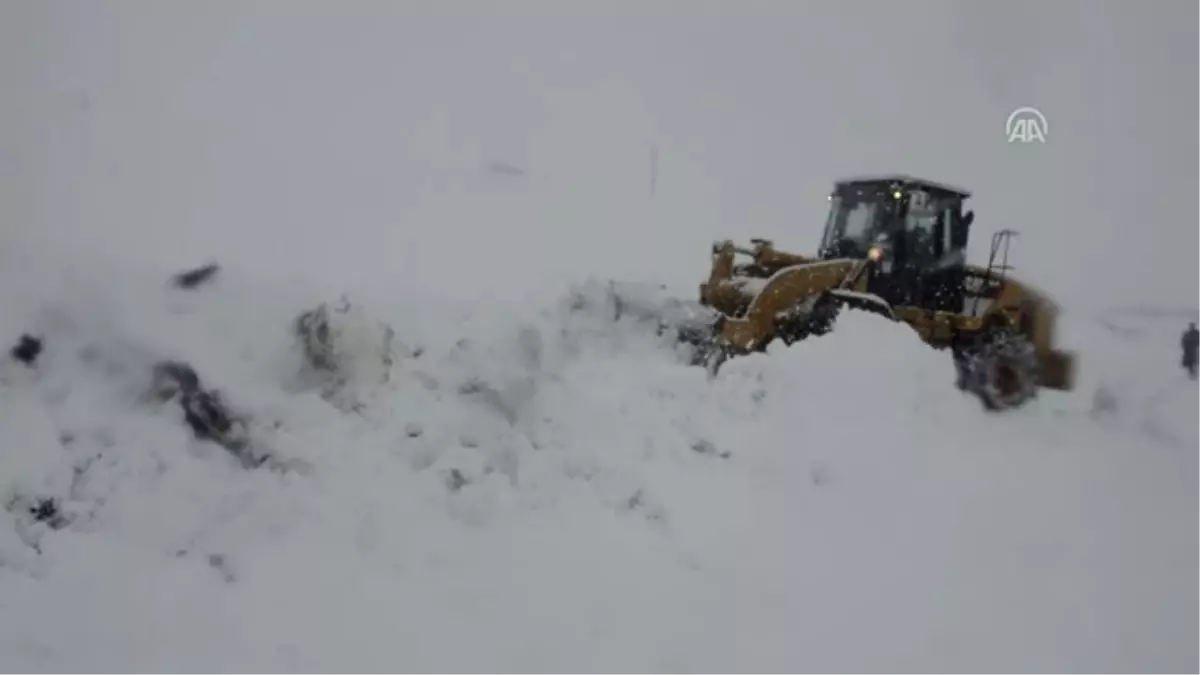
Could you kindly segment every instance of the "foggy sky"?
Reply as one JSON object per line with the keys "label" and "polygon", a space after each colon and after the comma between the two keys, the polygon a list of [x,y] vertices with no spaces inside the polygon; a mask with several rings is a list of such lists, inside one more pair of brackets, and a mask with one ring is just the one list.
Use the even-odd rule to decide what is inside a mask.
{"label": "foggy sky", "polygon": [[[975,192],[972,257],[984,259],[991,230],[1017,228],[1011,263],[1026,277],[1073,307],[1143,304],[1196,307],[1199,245],[1197,3],[1185,1],[1072,0],[1003,2],[817,0],[510,0],[482,2],[467,0],[194,0],[6,0],[0,4],[0,233],[31,233],[113,253],[138,240],[134,254],[175,266],[214,256],[250,263],[272,256],[298,267],[323,258],[350,277],[386,267],[423,281],[450,258],[496,273],[517,254],[571,247],[580,257],[529,263],[539,271],[514,285],[587,273],[698,283],[707,272],[710,239],[767,235],[786,248],[809,252],[817,246],[830,182],[841,175],[897,171],[959,184]],[[1045,145],[1009,145],[1003,127],[1010,110],[1023,105],[1039,107],[1051,127]],[[526,178],[486,177],[478,168],[495,159],[525,168]],[[658,194],[647,199],[649,148],[659,151]]]}

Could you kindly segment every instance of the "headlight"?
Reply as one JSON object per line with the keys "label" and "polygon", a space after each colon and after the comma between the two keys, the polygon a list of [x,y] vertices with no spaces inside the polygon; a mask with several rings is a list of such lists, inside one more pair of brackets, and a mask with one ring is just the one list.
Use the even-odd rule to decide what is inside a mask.
{"label": "headlight", "polygon": [[878,246],[871,246],[868,251],[868,258],[873,261],[879,261],[883,256],[883,251],[882,247]]}

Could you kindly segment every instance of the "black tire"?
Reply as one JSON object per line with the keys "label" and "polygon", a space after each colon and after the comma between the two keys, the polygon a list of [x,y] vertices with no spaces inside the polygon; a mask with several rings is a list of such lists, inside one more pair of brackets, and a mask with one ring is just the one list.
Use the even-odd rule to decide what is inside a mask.
{"label": "black tire", "polygon": [[841,310],[841,302],[836,298],[828,294],[822,294],[815,303],[809,317],[808,326],[810,334],[816,336],[822,336],[832,331],[837,318]]}
{"label": "black tire", "polygon": [[966,352],[959,348],[954,348],[952,354],[956,377],[955,384],[960,391],[967,391],[970,389],[971,377],[971,361],[969,353]]}
{"label": "black tire", "polygon": [[979,347],[956,362],[959,379],[959,387],[976,395],[986,409],[996,411],[1018,408],[1037,396],[1038,389],[1039,363],[1032,343],[1023,335],[1007,331],[996,331],[988,336]]}
{"label": "black tire", "polygon": [[777,321],[775,329],[775,336],[789,346],[810,337],[817,337],[822,336],[832,331],[840,310],[840,303],[838,299],[824,292],[813,304],[808,313],[790,312]]}

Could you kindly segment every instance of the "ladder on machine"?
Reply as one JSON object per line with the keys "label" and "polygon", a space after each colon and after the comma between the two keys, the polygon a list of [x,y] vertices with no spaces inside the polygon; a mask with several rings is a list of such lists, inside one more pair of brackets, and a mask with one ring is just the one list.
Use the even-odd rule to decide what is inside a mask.
{"label": "ladder on machine", "polygon": [[[1008,254],[1012,236],[1019,233],[1014,229],[1003,229],[995,232],[992,236],[988,262],[983,281],[986,286],[993,278],[1002,283],[1006,272],[1014,268],[1008,264]],[[971,314],[977,316],[980,295],[975,296]],[[993,270],[999,271],[999,276],[993,276]]]}

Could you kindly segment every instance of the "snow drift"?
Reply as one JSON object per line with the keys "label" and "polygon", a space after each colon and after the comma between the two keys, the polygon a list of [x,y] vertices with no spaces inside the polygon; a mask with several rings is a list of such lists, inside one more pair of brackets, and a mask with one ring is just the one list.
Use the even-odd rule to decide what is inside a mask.
{"label": "snow drift", "polygon": [[[715,379],[684,363],[656,331],[650,305],[616,313],[604,283],[591,282],[523,315],[396,291],[345,296],[337,288],[270,284],[234,271],[191,293],[168,287],[156,274],[91,261],[9,252],[0,268],[0,315],[10,343],[26,332],[45,339],[34,367],[6,360],[0,372],[0,666],[7,670],[368,671],[1184,671],[1197,669],[1197,388],[1181,376],[1169,344],[1121,338],[1094,322],[1078,321],[1064,339],[1084,349],[1079,392],[1045,394],[1027,409],[991,416],[953,387],[949,356],[926,349],[905,326],[851,312],[841,318],[833,336],[730,361]],[[251,443],[273,461],[250,470],[222,446],[194,438],[178,408],[147,397],[152,366],[167,359],[186,362],[245,419]],[[323,303],[342,308],[335,323],[343,376],[332,381],[310,368],[292,330],[297,316]]]}

